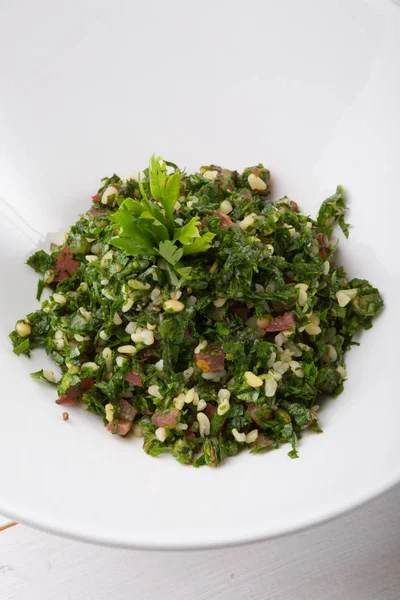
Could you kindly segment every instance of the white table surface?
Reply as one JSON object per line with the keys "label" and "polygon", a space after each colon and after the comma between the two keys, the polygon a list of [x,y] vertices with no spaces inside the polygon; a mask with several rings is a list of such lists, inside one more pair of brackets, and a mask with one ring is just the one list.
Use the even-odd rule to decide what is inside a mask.
{"label": "white table surface", "polygon": [[209,551],[177,553],[131,551],[95,546],[57,537],[19,525],[0,531],[0,600],[123,600],[133,598],[137,600],[237,600],[400,600],[400,485],[381,497],[353,512],[325,525],[287,537],[247,546]]}

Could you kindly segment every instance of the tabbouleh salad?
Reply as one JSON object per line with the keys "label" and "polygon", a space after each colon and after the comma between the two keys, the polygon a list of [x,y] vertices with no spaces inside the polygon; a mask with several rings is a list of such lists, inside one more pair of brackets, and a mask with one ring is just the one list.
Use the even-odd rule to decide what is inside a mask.
{"label": "tabbouleh salad", "polygon": [[301,213],[296,203],[285,197],[273,203],[270,199],[270,173],[263,165],[247,168],[241,173],[211,165],[190,176],[173,164],[153,156],[141,177],[122,179],[116,175],[103,179],[90,209],[70,228],[61,246],[52,245],[49,254],[39,249],[26,263],[43,276],[38,285],[37,300],[46,286],[52,292],[39,308],[18,322],[10,336],[17,356],[42,346],[61,370],[60,380],[46,368],[31,375],[57,387],[57,403],[64,406],[80,405],[101,416],[109,434],[142,436],[144,451],[153,456],[168,452],[183,464],[217,466],[246,447],[255,454],[290,443],[290,458],[298,457],[298,441],[305,428],[320,432],[317,409],[323,395],[340,395],[346,378],[345,353],[354,344],[353,337],[360,329],[368,329],[383,303],[380,293],[366,280],[354,278],[349,281],[344,270],[333,260],[337,241],[331,237],[337,223],[347,237],[348,227],[344,220],[345,203],[341,186],[323,203],[315,220]]}

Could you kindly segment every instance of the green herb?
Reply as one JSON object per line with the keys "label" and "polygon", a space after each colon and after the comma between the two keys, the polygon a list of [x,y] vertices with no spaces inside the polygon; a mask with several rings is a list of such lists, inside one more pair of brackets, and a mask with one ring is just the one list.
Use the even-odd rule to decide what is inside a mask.
{"label": "green herb", "polygon": [[37,310],[18,322],[10,335],[15,355],[26,354],[42,346],[62,371],[57,384],[51,371],[34,372],[31,377],[57,385],[58,403],[76,403],[101,416],[109,434],[143,436],[143,449],[153,457],[167,452],[182,464],[217,466],[247,447],[255,454],[287,445],[290,458],[297,458],[303,431],[320,432],[318,406],[323,406],[325,396],[338,396],[346,383],[345,357],[360,329],[369,329],[384,303],[378,290],[365,279],[348,279],[343,268],[334,261],[337,241],[333,236],[338,225],[348,237],[349,228],[344,219],[346,204],[342,186],[321,205],[316,221],[300,212],[295,202],[285,197],[273,202],[270,198],[270,172],[260,164],[238,173],[212,164],[189,176],[174,164],[152,156],[147,169],[136,179],[121,180],[117,174],[104,179],[89,211],[70,228],[66,241],[49,254],[39,249],[26,263],[43,276],[38,283],[37,299],[47,285],[52,293]]}
{"label": "green herb", "polygon": [[45,283],[43,279],[40,279],[38,282],[37,292],[36,297],[37,301],[40,301],[43,290],[45,286]]}
{"label": "green herb", "polygon": [[39,250],[28,258],[27,264],[37,272],[40,273],[44,273],[54,265],[54,261],[52,257],[42,250]]}
{"label": "green herb", "polygon": [[172,265],[175,265],[179,261],[183,254],[183,249],[176,247],[173,242],[169,241],[164,241],[159,244],[158,252],[166,261]]}
{"label": "green herb", "polygon": [[10,337],[12,341],[14,346],[13,349],[14,353],[18,356],[21,354],[26,354],[28,357],[30,354],[29,350],[30,346],[30,343],[29,338],[26,338],[21,341],[15,336],[13,335],[14,331],[10,335]]}
{"label": "green herb", "polygon": [[41,369],[42,370],[36,371],[38,372],[31,373],[31,378],[43,381],[52,385],[57,385],[54,375],[52,372]]}
{"label": "green herb", "polygon": [[[168,263],[175,266],[183,255],[196,254],[207,251],[210,247],[215,234],[209,232],[201,238],[199,229],[200,221],[199,217],[193,217],[183,226],[178,226],[174,217],[174,208],[178,201],[181,184],[181,172],[176,167],[174,173],[168,176],[166,163],[153,155],[150,160],[148,171],[148,193],[145,189],[145,183],[139,178],[139,187],[142,197],[140,201],[128,198],[121,203],[120,209],[112,214],[108,219],[121,226],[117,237],[112,238],[111,242],[114,246],[123,250],[130,255],[149,255],[160,254]],[[187,276],[190,270],[182,271],[184,265],[178,265],[177,270],[181,276]]]}

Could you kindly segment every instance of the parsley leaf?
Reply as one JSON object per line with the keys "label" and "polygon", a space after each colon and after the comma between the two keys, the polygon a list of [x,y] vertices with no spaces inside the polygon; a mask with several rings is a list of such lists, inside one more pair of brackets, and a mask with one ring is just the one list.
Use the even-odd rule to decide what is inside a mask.
{"label": "parsley leaf", "polygon": [[130,238],[124,238],[116,237],[111,240],[111,244],[117,248],[125,251],[129,256],[151,255],[155,254],[152,245],[148,249],[147,245],[142,244],[141,241]]}
{"label": "parsley leaf", "polygon": [[52,257],[43,250],[39,250],[29,257],[26,262],[32,269],[39,273],[44,273],[54,265],[54,261]]}
{"label": "parsley leaf", "polygon": [[187,278],[190,274],[192,271],[192,267],[180,267],[176,266],[175,269],[176,272],[183,278]]}
{"label": "parsley leaf", "polygon": [[156,199],[161,199],[166,185],[167,179],[167,175],[166,166],[164,162],[163,162],[153,154],[150,159],[149,164],[149,179],[150,189],[152,196]]}
{"label": "parsley leaf", "polygon": [[161,198],[160,199],[168,216],[169,219],[173,220],[173,210],[179,196],[180,184],[180,176],[178,172],[176,172],[168,178],[165,189]]}
{"label": "parsley leaf", "polygon": [[[152,216],[148,211],[144,211],[140,216],[140,219],[145,220],[142,224],[145,231],[153,238],[156,243],[170,239],[167,227],[157,219]],[[140,226],[140,224],[137,225]]]}
{"label": "parsley leaf", "polygon": [[180,228],[175,230],[174,237],[174,241],[180,241],[184,245],[188,245],[192,244],[195,238],[199,238],[200,234],[198,228],[199,223],[200,225],[200,219],[197,217],[193,217],[186,225]]}
{"label": "parsley leaf", "polygon": [[44,288],[45,287],[45,283],[43,279],[39,279],[38,284],[36,298],[39,302]]}
{"label": "parsley leaf", "polygon": [[216,234],[209,232],[194,240],[193,243],[183,246],[183,256],[205,252],[211,247],[211,243]]}
{"label": "parsley leaf", "polygon": [[[121,210],[125,210],[130,212],[134,215],[136,216],[140,216],[144,211],[145,210],[145,206],[139,201],[128,197],[122,202],[120,206]],[[109,218],[110,220],[114,220],[111,215]]]}
{"label": "parsley leaf", "polygon": [[347,238],[349,234],[349,225],[344,220],[344,215],[346,208],[344,198],[343,187],[338,185],[335,193],[324,201],[321,206],[317,218],[317,223],[320,230],[329,237],[332,233],[336,222],[338,223]]}
{"label": "parsley leaf", "polygon": [[173,222],[173,210],[179,196],[180,186],[180,175],[178,171],[168,177],[165,162],[153,155],[150,160],[149,167],[149,176],[150,190],[153,198],[160,201],[168,218]]}
{"label": "parsley leaf", "polygon": [[182,256],[183,252],[183,248],[178,248],[174,243],[168,240],[169,241],[160,242],[158,252],[166,261],[172,265],[174,265],[179,261]]}
{"label": "parsley leaf", "polygon": [[30,343],[29,338],[24,338],[23,341],[16,343],[16,344],[13,349],[13,352],[18,356],[21,354],[25,354],[29,356]]}
{"label": "parsley leaf", "polygon": [[[182,256],[204,252],[211,247],[210,242],[216,234],[208,233],[201,237],[199,230],[200,220],[198,216],[191,218],[183,227],[176,227],[173,211],[179,195],[181,182],[181,173],[177,170],[172,175],[168,176],[166,163],[154,155],[150,158],[148,172],[148,186],[155,201],[149,198],[143,181],[138,176],[138,186],[142,197],[141,201],[129,197],[122,201],[118,197],[117,202],[120,209],[108,216],[110,221],[120,226],[119,235],[111,240],[112,245],[133,256],[150,255],[159,254],[172,265],[176,265]],[[191,267],[178,264],[177,271],[182,277],[187,277],[191,271]],[[185,247],[184,251],[180,250],[175,246],[174,242],[179,242]],[[161,204],[161,209],[155,200]]]}

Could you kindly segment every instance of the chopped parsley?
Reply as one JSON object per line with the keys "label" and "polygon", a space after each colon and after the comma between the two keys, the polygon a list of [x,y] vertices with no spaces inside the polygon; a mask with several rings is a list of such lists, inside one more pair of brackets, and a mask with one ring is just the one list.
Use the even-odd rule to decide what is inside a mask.
{"label": "chopped parsley", "polygon": [[346,207],[342,187],[323,203],[315,220],[301,213],[296,203],[285,197],[273,203],[270,199],[270,172],[261,165],[238,172],[211,165],[190,176],[173,164],[152,156],[148,167],[139,178],[122,179],[116,175],[104,179],[88,211],[71,227],[62,246],[52,246],[50,253],[37,251],[26,263],[43,276],[38,285],[38,299],[44,287],[50,288],[52,295],[42,303],[41,308],[19,321],[10,335],[16,355],[29,355],[34,348],[42,346],[62,371],[58,382],[51,371],[41,370],[31,376],[57,386],[59,405],[81,405],[102,417],[104,425],[112,434],[144,437],[143,449],[153,457],[167,451],[182,464],[217,466],[246,447],[256,454],[290,443],[289,457],[296,458],[303,429],[320,432],[317,409],[324,396],[341,394],[346,377],[345,356],[357,331],[372,327],[372,320],[384,304],[380,294],[368,281],[355,278],[349,281],[344,270],[333,258],[338,243],[332,236],[338,224],[347,238],[350,229],[344,219]]}

